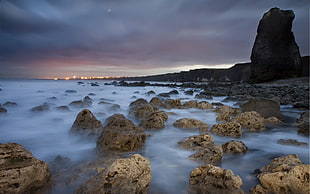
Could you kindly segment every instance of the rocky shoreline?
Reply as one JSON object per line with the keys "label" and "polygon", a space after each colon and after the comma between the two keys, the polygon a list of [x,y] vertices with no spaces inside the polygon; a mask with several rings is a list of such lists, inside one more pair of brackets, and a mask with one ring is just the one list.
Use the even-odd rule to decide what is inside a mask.
{"label": "rocky shoreline", "polygon": [[[71,187],[76,188],[75,193],[147,193],[151,183],[151,162],[138,152],[148,139],[146,132],[150,130],[162,130],[165,126],[172,109],[196,109],[216,112],[218,123],[211,126],[202,121],[190,118],[183,118],[175,121],[173,126],[182,129],[199,129],[201,134],[186,138],[176,143],[183,149],[197,151],[188,158],[204,164],[192,170],[188,177],[189,182],[188,193],[305,193],[310,192],[309,173],[310,165],[302,163],[296,154],[274,158],[268,165],[259,169],[253,169],[260,184],[248,191],[242,190],[243,180],[231,170],[216,166],[225,154],[246,154],[249,150],[244,142],[232,140],[220,145],[215,145],[212,136],[240,137],[248,133],[258,133],[265,130],[268,125],[281,125],[285,120],[280,111],[280,105],[290,105],[304,111],[296,122],[299,129],[298,134],[309,136],[309,83],[296,80],[292,83],[280,81],[275,83],[255,84],[215,83],[201,84],[194,83],[172,84],[167,83],[157,84],[142,82],[114,82],[109,84],[132,87],[137,86],[160,86],[171,87],[171,92],[158,94],[149,101],[142,99],[133,100],[129,107],[128,116],[120,114],[115,114],[106,119],[105,123],[101,123],[89,109],[84,109],[78,113],[70,131],[69,135],[78,136],[96,142],[97,159],[92,162],[76,165],[71,164],[70,159],[59,155],[47,168],[47,164],[34,158],[23,146],[16,144],[0,144],[0,164],[3,164],[0,170],[1,179],[0,184],[0,193],[40,193],[43,188],[50,190],[52,181],[52,187]],[[239,104],[240,108],[231,107],[218,103],[210,104],[207,100],[215,96],[227,96],[226,100],[235,101]],[[196,96],[196,100],[185,101],[180,99],[174,99],[173,95],[177,93],[177,86],[187,95],[192,95],[196,89],[204,89]],[[278,143],[299,146],[308,146],[307,143],[289,139],[281,139]],[[91,104],[91,97],[85,97],[81,103]],[[37,108],[31,111],[48,111],[48,109]],[[36,174],[29,176],[30,171]]]}

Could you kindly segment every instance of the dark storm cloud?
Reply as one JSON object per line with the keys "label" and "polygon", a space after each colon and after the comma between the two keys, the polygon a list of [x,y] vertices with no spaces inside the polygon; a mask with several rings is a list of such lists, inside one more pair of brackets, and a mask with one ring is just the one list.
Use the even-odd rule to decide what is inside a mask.
{"label": "dark storm cloud", "polygon": [[271,8],[276,6],[282,9],[293,9],[296,16],[294,21],[293,30],[302,55],[308,54],[309,30],[309,3],[305,0],[294,1],[288,0],[262,0],[258,1],[238,0],[234,1],[228,0],[217,1],[199,0],[190,1],[186,0],[136,0],[132,1],[118,0],[26,0],[1,0],[0,5],[0,66],[8,74],[13,67],[46,68],[52,64],[55,67],[68,66],[68,69],[76,60],[80,65],[91,64],[95,67],[104,66],[142,69],[160,67],[171,68],[184,65],[203,64],[207,65],[230,64],[238,62],[249,61],[250,54],[255,37],[257,25],[263,14]]}

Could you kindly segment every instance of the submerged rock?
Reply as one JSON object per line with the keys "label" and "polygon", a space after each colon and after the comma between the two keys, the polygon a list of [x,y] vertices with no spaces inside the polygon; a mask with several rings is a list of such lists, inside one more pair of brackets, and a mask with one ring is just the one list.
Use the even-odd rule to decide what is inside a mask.
{"label": "submerged rock", "polygon": [[7,109],[6,109],[2,107],[0,107],[0,114],[3,113],[7,113]]}
{"label": "submerged rock", "polygon": [[261,172],[258,176],[259,181],[261,185],[256,186],[250,190],[253,193],[267,193],[265,194],[272,193],[280,194],[303,193],[310,193],[310,173],[309,168],[310,170],[310,165],[303,164],[299,159],[298,156],[293,154],[287,156],[276,158],[272,161],[265,167],[261,168]]}
{"label": "submerged rock", "polygon": [[231,170],[218,167],[214,166],[210,164],[206,164],[208,165],[201,166],[191,171],[190,176],[189,185],[190,183],[189,189],[189,193],[192,194],[200,193],[201,194],[208,194],[212,193],[221,194],[227,193],[238,194],[242,194],[245,192],[241,189],[242,183],[243,185],[242,180],[239,176],[235,175],[234,174]]}
{"label": "submerged rock", "polygon": [[44,103],[44,104],[34,107],[30,110],[33,112],[39,112],[48,111],[50,107],[49,106],[47,103]]}
{"label": "submerged rock", "polygon": [[145,144],[146,135],[142,129],[138,127],[131,121],[127,119],[124,115],[120,114],[114,114],[106,120],[106,126],[104,127],[104,131],[97,141],[97,150],[100,154],[108,151],[123,152],[127,152],[135,150],[140,148]]}
{"label": "submerged rock", "polygon": [[6,102],[2,105],[5,107],[16,107],[17,105],[17,103],[15,102],[8,102],[10,101]]}
{"label": "submerged rock", "polygon": [[96,119],[96,118],[92,113],[91,111],[87,109],[83,109],[83,110],[79,112],[71,128],[70,133],[73,134],[85,135],[91,137],[98,137],[103,131],[103,127],[100,121]]}
{"label": "submerged rock", "polygon": [[0,165],[1,163],[0,172],[0,193],[37,193],[41,192],[49,187],[51,183],[50,181],[51,175],[47,164],[44,162],[35,158],[32,154],[21,145],[13,143],[9,143],[5,144],[0,144]]}
{"label": "submerged rock", "polygon": [[292,139],[279,139],[277,142],[277,143],[285,145],[291,145],[302,146],[306,146],[309,144],[305,142],[300,142],[296,140]]}
{"label": "submerged rock", "polygon": [[241,125],[237,122],[228,122],[230,123],[226,123],[214,124],[210,130],[210,132],[214,133],[214,134],[223,136],[238,137],[242,136],[242,132]]}
{"label": "submerged rock", "polygon": [[248,111],[250,112],[245,112],[236,116],[236,117],[231,121],[240,123],[242,127],[248,128],[249,132],[257,132],[262,131],[266,129],[264,125],[264,119],[260,114],[255,111]]}
{"label": "submerged rock", "polygon": [[174,126],[179,128],[186,129],[198,129],[202,131],[208,131],[208,125],[204,122],[196,119],[186,118],[181,118],[183,119],[179,119],[173,123]]}
{"label": "submerged rock", "polygon": [[205,148],[212,147],[214,144],[213,139],[211,135],[207,133],[202,134],[189,137],[186,138],[178,142],[181,148],[191,150],[200,150]]}
{"label": "submerged rock", "polygon": [[79,194],[106,193],[137,193],[146,194],[150,185],[152,175],[151,174],[150,161],[146,158],[138,154],[135,154],[125,159],[118,159],[110,166],[105,170],[99,173],[81,185],[75,192],[75,194]]}

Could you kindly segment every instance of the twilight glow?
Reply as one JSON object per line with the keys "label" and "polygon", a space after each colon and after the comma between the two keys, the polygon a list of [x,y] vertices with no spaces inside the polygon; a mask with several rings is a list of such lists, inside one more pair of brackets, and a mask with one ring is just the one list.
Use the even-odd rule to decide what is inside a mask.
{"label": "twilight glow", "polygon": [[18,0],[0,0],[0,78],[48,78],[73,76],[82,77],[94,76],[98,77],[111,76],[138,76],[176,72],[199,68],[227,68],[236,63],[249,61],[251,50],[256,34],[257,25],[263,14],[271,8],[276,7],[293,10],[295,14],[295,19],[293,23],[293,31],[302,56],[309,55],[309,12],[310,2],[306,0],[265,0],[255,1],[241,0],[231,1],[225,0],[221,1],[201,0],[190,1],[186,0],[172,1],[164,0],[160,1],[146,0],[127,1],[123,0]]}

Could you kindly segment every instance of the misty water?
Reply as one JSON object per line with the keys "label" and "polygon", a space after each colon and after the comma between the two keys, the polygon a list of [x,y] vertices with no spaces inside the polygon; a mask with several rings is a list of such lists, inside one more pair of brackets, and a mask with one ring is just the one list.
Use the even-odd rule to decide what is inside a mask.
{"label": "misty water", "polygon": [[[93,141],[85,141],[69,136],[69,131],[78,113],[82,108],[70,107],[70,111],[58,110],[56,107],[69,105],[72,101],[81,100],[86,96],[90,96],[93,100],[92,106],[88,108],[93,112],[97,119],[104,123],[106,118],[116,113],[121,113],[128,117],[129,104],[138,98],[143,98],[149,101],[159,93],[168,92],[174,89],[178,90],[179,94],[171,95],[172,100],[178,98],[184,101],[195,100],[195,94],[201,91],[196,90],[193,96],[185,95],[183,88],[155,87],[151,86],[143,87],[123,87],[111,85],[104,85],[109,81],[98,81],[98,86],[92,86],[88,80],[82,84],[77,81],[51,80],[0,80],[0,104],[2,105],[6,102],[16,102],[17,106],[4,107],[9,111],[5,114],[0,114],[0,143],[14,142],[21,144],[31,151],[36,158],[50,163],[58,155],[70,158],[73,164],[77,164],[96,159],[95,148],[97,144]],[[176,114],[170,114],[165,128],[160,130],[147,130],[148,137],[145,146],[138,152],[151,161],[152,178],[150,193],[186,193],[191,170],[202,164],[187,158],[195,152],[179,149],[177,142],[187,137],[199,134],[199,130],[190,130],[178,129],[172,125],[176,120],[184,117],[197,119],[206,122],[210,127],[216,123],[216,114],[210,110],[192,109],[161,109],[167,112],[172,112]],[[291,154],[297,154],[304,163],[309,164],[309,146],[301,146],[281,145],[276,142],[280,139],[294,139],[301,142],[309,142],[309,137],[297,135],[297,127],[293,124],[302,111],[288,106],[282,106],[281,109],[286,118],[286,123],[278,126],[270,126],[267,131],[258,133],[244,133],[241,138],[222,137],[211,134],[216,144],[222,144],[232,140],[242,140],[249,149],[248,153],[236,155],[224,155],[220,167],[233,170],[234,174],[241,176],[243,183],[242,187],[246,192],[258,183],[253,171],[264,166],[276,157]],[[237,107],[233,101],[223,101],[226,97],[213,97],[213,100],[205,100],[210,103],[215,102],[221,102],[226,105]],[[49,111],[37,112],[32,112],[31,108],[45,103],[49,103]],[[107,105],[99,104],[102,100],[120,105],[120,109],[114,109]],[[69,93],[65,90],[75,90],[77,93]],[[156,93],[152,95],[146,93],[152,90]],[[60,191],[54,188],[54,193]],[[68,190],[74,191],[74,187]]]}

